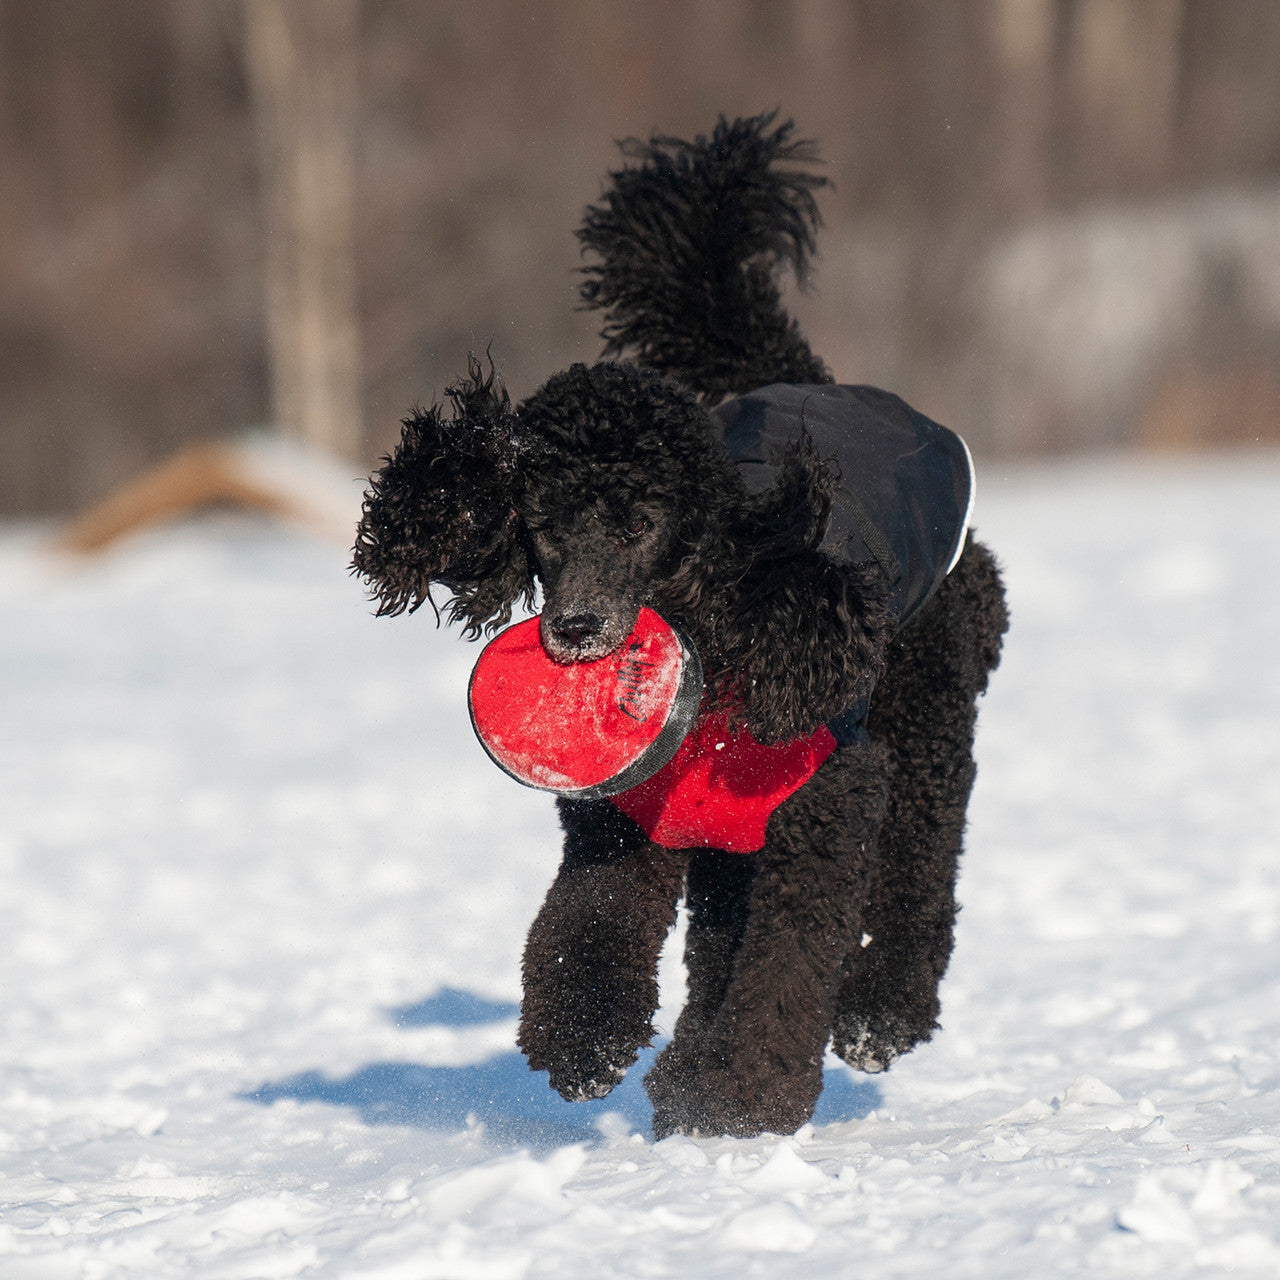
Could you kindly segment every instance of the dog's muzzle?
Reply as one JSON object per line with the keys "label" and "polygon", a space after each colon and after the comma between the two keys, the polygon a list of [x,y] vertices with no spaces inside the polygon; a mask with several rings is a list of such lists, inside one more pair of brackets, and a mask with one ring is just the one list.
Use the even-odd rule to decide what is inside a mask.
{"label": "dog's muzzle", "polygon": [[563,663],[591,661],[604,657],[613,652],[624,642],[634,624],[624,625],[623,619],[587,607],[576,606],[551,614],[543,612],[539,634],[543,647],[555,661]]}

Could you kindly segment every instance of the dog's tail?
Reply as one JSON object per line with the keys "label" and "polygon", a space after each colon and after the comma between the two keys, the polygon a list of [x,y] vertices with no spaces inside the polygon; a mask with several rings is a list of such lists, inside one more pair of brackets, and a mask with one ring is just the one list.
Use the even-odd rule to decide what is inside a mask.
{"label": "dog's tail", "polygon": [[633,355],[641,363],[677,379],[711,401],[773,382],[828,382],[832,379],[782,305],[778,275],[788,265],[804,283],[820,220],[813,192],[827,180],[799,166],[817,162],[812,142],[792,140],[793,122],[775,123],[776,111],[730,122],[721,118],[710,138],[700,135],[692,142],[665,136],[620,143],[624,156],[639,163],[617,170],[600,202],[588,208],[578,238],[598,261],[585,267],[581,295],[587,307],[605,310],[605,356]]}

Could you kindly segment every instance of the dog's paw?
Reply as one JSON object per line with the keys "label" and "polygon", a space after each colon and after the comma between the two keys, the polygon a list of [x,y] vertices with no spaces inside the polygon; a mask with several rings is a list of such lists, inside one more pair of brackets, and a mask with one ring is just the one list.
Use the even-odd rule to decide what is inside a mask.
{"label": "dog's paw", "polygon": [[626,1075],[628,1065],[618,1065],[603,1063],[594,1068],[591,1074],[584,1077],[579,1071],[551,1070],[550,1083],[563,1098],[572,1102],[589,1101],[607,1096]]}
{"label": "dog's paw", "polygon": [[917,1044],[929,1039],[934,1029],[932,1025],[917,1034],[896,1019],[887,1018],[877,1019],[850,1018],[839,1022],[833,1032],[832,1049],[843,1061],[856,1070],[871,1074],[882,1073]]}
{"label": "dog's paw", "polygon": [[897,1046],[878,1044],[869,1029],[864,1026],[851,1041],[839,1043],[833,1042],[833,1050],[842,1060],[855,1069],[871,1074],[883,1072],[904,1052]]}
{"label": "dog's paw", "polygon": [[656,1141],[678,1132],[693,1133],[705,1120],[697,1105],[697,1083],[698,1051],[679,1037],[660,1052],[644,1081],[645,1088],[654,1108],[652,1125]]}
{"label": "dog's paw", "polygon": [[604,1097],[614,1089],[637,1059],[639,1049],[651,1040],[654,1030],[649,1022],[636,1020],[624,1027],[609,1023],[603,1016],[582,1015],[572,1020],[554,1020],[542,1009],[534,1010],[525,1005],[516,1040],[533,1071],[548,1071],[551,1086],[568,1101],[583,1101]]}
{"label": "dog's paw", "polygon": [[720,1136],[753,1137],[765,1132],[790,1135],[810,1119],[821,1087],[821,1065],[810,1063],[805,1070],[783,1073],[764,1068],[763,1060],[734,1064],[707,1045],[684,1049],[675,1042],[662,1053],[644,1082],[654,1107],[653,1129],[657,1140],[678,1132],[702,1137]]}
{"label": "dog's paw", "polygon": [[530,1067],[535,1070],[548,1070],[550,1085],[567,1101],[584,1101],[601,1098],[609,1094],[624,1077],[638,1055],[634,1049],[628,1050],[620,1046],[592,1045],[571,1047],[561,1046],[546,1055],[528,1054]]}

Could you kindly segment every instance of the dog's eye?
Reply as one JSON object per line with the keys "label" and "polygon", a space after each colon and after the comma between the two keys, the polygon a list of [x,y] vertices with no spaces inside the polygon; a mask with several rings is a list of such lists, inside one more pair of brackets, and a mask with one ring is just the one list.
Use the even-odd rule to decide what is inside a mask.
{"label": "dog's eye", "polygon": [[650,526],[649,521],[642,517],[635,517],[623,528],[623,538],[627,541],[636,540],[649,530]]}

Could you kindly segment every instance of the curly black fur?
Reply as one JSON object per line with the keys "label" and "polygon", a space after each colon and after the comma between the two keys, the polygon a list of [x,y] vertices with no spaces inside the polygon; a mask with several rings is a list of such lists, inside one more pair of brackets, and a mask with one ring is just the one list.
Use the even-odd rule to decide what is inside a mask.
{"label": "curly black fur", "polygon": [[[881,672],[894,623],[887,601],[889,584],[875,562],[839,566],[819,549],[831,506],[834,478],[806,435],[791,443],[774,487],[742,505],[728,523],[720,562],[708,575],[719,583],[725,598],[706,616],[685,617],[690,632],[721,660],[708,674],[710,697],[746,723],[760,742],[782,741],[810,732],[868,694]],[[792,655],[787,663],[777,661],[782,652]]]}
{"label": "curly black fur", "polygon": [[491,368],[486,376],[473,358],[466,376],[447,389],[454,413],[447,421],[439,405],[404,418],[401,443],[371,482],[357,534],[352,567],[374,587],[379,615],[412,611],[431,599],[430,586],[436,581],[452,593],[449,620],[463,622],[470,637],[506,624],[517,600],[532,601],[534,586],[532,570],[514,505],[520,468],[532,458],[528,444],[520,437],[507,393]]}
{"label": "curly black fur", "polygon": [[781,305],[776,273],[785,264],[805,275],[818,223],[811,149],[769,115],[719,124],[710,138],[626,143],[633,166],[620,170],[579,234],[597,259],[582,290],[588,305],[606,308],[606,354],[634,353],[639,362],[571,366],[513,409],[498,380],[475,365],[449,392],[450,418],[437,406],[406,419],[402,443],[371,482],[353,562],[372,587],[381,614],[417,608],[437,583],[450,592],[449,614],[473,635],[499,624],[542,583],[542,643],[558,662],[583,661],[615,650],[647,605],[691,634],[706,668],[706,706],[725,710],[764,743],[808,734],[874,690],[865,743],[842,747],[770,817],[764,849],[753,855],[662,848],[608,802],[560,801],[564,862],[527,939],[519,1042],[531,1063],[568,1099],[607,1094],[653,1035],[657,956],[684,891],[690,909],[688,1006],[648,1079],[658,1135],[677,1130],[741,1134],[794,1130],[813,1113],[827,1038],[854,1067],[879,1071],[936,1028],[937,988],[951,952],[955,875],[973,769],[974,704],[997,660],[1007,620],[999,576],[988,552],[972,540],[940,590],[897,635],[880,566],[839,564],[821,549],[836,480],[805,436],[793,442],[773,488],[750,497],[713,429],[704,401],[776,381],[830,381]]}
{"label": "curly black fur", "polygon": [[[604,363],[558,373],[517,409],[522,432],[556,467],[526,479],[517,503],[532,528],[541,531],[569,513],[601,513],[598,532],[587,526],[574,532],[574,570],[594,588],[589,602],[548,563],[542,566],[548,602],[543,619],[590,604],[608,625],[614,648],[630,632],[640,605],[647,604],[689,632],[703,658],[709,696],[766,743],[810,732],[864,695],[880,672],[892,627],[883,575],[876,565],[839,566],[818,550],[830,508],[833,479],[807,439],[794,442],[774,488],[749,499],[734,467],[713,440],[709,416],[688,390],[649,369],[618,363]],[[632,512],[646,513],[659,542],[647,558],[642,545],[629,551],[607,527]],[[620,578],[638,557],[630,592]],[[554,549],[546,548],[542,560],[554,560]]]}
{"label": "curly black fur", "polygon": [[581,295],[587,307],[605,309],[605,356],[634,355],[640,362],[676,378],[712,400],[773,382],[814,383],[831,379],[779,302],[778,271],[787,265],[805,282],[820,220],[813,192],[827,180],[800,167],[816,160],[812,142],[792,140],[793,123],[774,124],[776,112],[730,122],[721,118],[709,139],[699,135],[692,143],[666,136],[622,142],[622,153],[639,164],[611,173],[611,185],[597,205],[588,208],[578,236],[585,250],[600,260],[585,267]]}
{"label": "curly black fur", "polygon": [[652,1016],[658,1004],[657,962],[662,943],[674,920],[688,855],[649,843],[637,825],[606,801],[558,801],[566,840],[561,868],[532,927],[524,957],[525,992],[518,1041],[532,1068],[549,1071],[552,1085],[569,1099],[583,1099],[606,1095],[635,1060],[638,1048],[653,1038]]}
{"label": "curly black fur", "polygon": [[954,891],[967,805],[975,774],[972,752],[977,696],[986,689],[989,673],[998,662],[1001,638],[1008,625],[1000,579],[992,555],[973,539],[933,600],[892,643],[886,674],[876,691],[868,721],[869,733],[889,747],[889,804],[878,834],[879,856],[868,885],[861,927],[868,943],[851,950],[845,960],[833,1018],[833,1049],[853,1066],[866,1071],[881,1071],[916,1043],[931,1038],[939,1011],[937,988],[949,962],[956,911]]}
{"label": "curly black fur", "polygon": [[[698,1010],[661,1054],[646,1082],[654,1107],[654,1133],[660,1137],[677,1130],[748,1135],[762,1131],[792,1132],[810,1118],[822,1086],[822,1058],[831,1028],[838,974],[861,921],[861,898],[874,857],[875,837],[887,802],[886,753],[881,745],[837,752],[809,783],[782,804],[771,819],[766,847],[753,856],[756,866],[747,888],[731,878],[724,886],[730,912],[738,910],[738,937],[729,962],[729,981],[723,981],[724,958],[703,950],[708,940],[695,928],[687,955],[691,1009]],[[704,889],[702,913],[713,911],[719,884]],[[718,1000],[703,993],[711,985],[724,988]]]}

